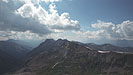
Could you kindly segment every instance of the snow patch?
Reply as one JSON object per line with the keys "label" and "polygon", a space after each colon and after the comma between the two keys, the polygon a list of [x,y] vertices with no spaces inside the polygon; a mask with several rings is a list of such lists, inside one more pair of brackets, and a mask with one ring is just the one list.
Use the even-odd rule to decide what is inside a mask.
{"label": "snow patch", "polygon": [[88,48],[86,49],[93,50],[93,49],[89,47],[85,47]]}
{"label": "snow patch", "polygon": [[111,51],[97,51],[100,53],[109,53]]}
{"label": "snow patch", "polygon": [[133,54],[133,53],[127,52],[121,52],[117,51],[116,53],[125,54]]}

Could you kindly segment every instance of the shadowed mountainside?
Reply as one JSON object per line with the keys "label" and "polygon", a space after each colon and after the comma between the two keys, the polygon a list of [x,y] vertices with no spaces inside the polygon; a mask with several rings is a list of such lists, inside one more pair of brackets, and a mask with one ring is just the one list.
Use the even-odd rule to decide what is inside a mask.
{"label": "shadowed mountainside", "polygon": [[20,45],[14,42],[4,41],[0,41],[0,75],[7,72],[13,71],[17,68],[22,64],[23,64],[26,57],[26,55],[29,51],[27,48]]}

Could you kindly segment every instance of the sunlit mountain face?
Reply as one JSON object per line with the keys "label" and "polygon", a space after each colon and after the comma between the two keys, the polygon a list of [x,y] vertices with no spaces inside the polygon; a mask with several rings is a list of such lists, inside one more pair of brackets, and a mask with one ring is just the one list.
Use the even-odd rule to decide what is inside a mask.
{"label": "sunlit mountain face", "polygon": [[[48,73],[47,71],[52,71],[48,69],[55,63],[56,63],[54,67],[58,64],[63,61],[69,60],[69,62],[60,65],[57,70],[54,70],[54,73],[60,74],[73,75],[81,75],[82,72],[85,75],[89,74],[88,70],[92,67],[87,65],[87,69],[84,65],[79,69],[79,73],[75,73],[70,72],[70,67],[74,66],[75,68],[77,67],[75,63],[80,67],[78,61],[82,63],[82,57],[86,64],[92,64],[93,68],[92,70],[102,74],[108,74],[119,75],[117,74],[123,75],[127,74],[132,75],[133,68],[131,62],[133,61],[129,61],[133,51],[133,0],[75,0],[0,0],[0,69],[5,68],[0,71],[0,74],[6,73],[12,72],[10,73],[16,74],[22,72],[22,73],[22,75],[26,75],[23,72],[31,72],[36,70],[39,71],[34,73],[30,75],[38,75],[38,72],[42,72],[42,67],[40,69],[41,64],[37,67],[35,67],[37,64],[34,64],[34,60],[37,63],[35,60],[40,58],[39,63],[48,63],[47,68],[43,68],[46,72],[41,74],[52,75],[51,72]],[[69,68],[65,68],[68,69],[68,73],[63,71],[61,72],[56,72],[63,68],[64,65]],[[67,48],[71,48],[69,50],[68,57],[72,57],[71,59],[64,57],[67,53],[67,51],[65,55],[64,53]],[[31,68],[32,65],[34,68],[40,68],[38,69],[26,69]],[[107,65],[102,69],[101,68],[103,64]],[[66,43],[73,46],[67,47]],[[73,58],[76,62],[70,62]],[[109,58],[111,62],[106,63]],[[80,50],[81,52],[85,50],[80,56]],[[46,59],[46,61],[41,61],[41,59]],[[93,61],[96,57],[97,61]],[[124,72],[120,74],[120,70]],[[52,60],[57,57],[57,60]],[[113,70],[118,69],[117,72]],[[71,55],[71,49],[73,53]],[[58,56],[62,56],[59,59]],[[108,58],[102,58],[106,56]],[[71,64],[69,67],[68,63]],[[84,59],[84,57],[87,58],[88,59]],[[120,60],[122,62],[117,62]],[[53,62],[49,64],[48,62]],[[95,66],[98,64],[100,66]],[[78,56],[73,56],[73,55],[77,55]],[[79,56],[77,54],[79,52]],[[92,54],[92,58],[90,58]],[[45,58],[42,56],[46,56]],[[78,49],[79,51],[75,50]],[[111,61],[114,60],[114,62]],[[33,63],[29,63],[32,62],[33,61]],[[105,70],[108,69],[108,71]],[[17,63],[15,64],[12,63]],[[76,70],[71,70],[74,71]]]}

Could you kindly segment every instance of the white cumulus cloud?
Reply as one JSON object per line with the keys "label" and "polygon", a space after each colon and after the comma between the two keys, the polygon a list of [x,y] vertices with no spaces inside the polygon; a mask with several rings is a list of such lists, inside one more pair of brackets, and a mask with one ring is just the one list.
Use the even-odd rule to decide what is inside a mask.
{"label": "white cumulus cloud", "polygon": [[3,1],[7,3],[8,3],[8,0],[1,0]]}
{"label": "white cumulus cloud", "polygon": [[[105,38],[111,40],[124,40],[122,39],[129,40],[133,40],[133,21],[128,21],[130,20],[124,21],[120,24],[114,24],[111,22],[105,22],[98,20],[98,22],[94,24],[91,25],[91,27],[97,29],[94,31],[88,31],[84,33],[88,33],[87,32],[90,34],[94,34],[92,35],[91,36],[99,39],[102,38],[100,39]],[[88,36],[90,37],[90,35]]]}
{"label": "white cumulus cloud", "polygon": [[[29,31],[31,33],[41,36],[50,35],[52,33],[68,31],[78,31],[80,30],[80,26],[78,21],[76,20],[72,20],[69,15],[69,13],[65,12],[66,13],[59,14],[56,6],[54,3],[54,2],[58,2],[60,0],[10,0],[7,2],[4,1],[6,0],[2,0],[1,2],[0,0],[0,31],[2,31],[2,33],[1,34],[8,31],[10,35],[8,36],[15,36],[10,32],[13,31],[18,33],[20,32],[26,34],[25,32]],[[49,2],[51,4],[47,4],[49,7],[49,9],[47,10],[39,4],[41,3],[39,2],[45,2],[45,3]]]}
{"label": "white cumulus cloud", "polygon": [[53,3],[49,5],[49,11],[47,11],[39,5],[37,7],[33,4],[31,3],[27,3],[29,4],[25,4],[15,11],[16,14],[19,15],[20,15],[25,18],[31,18],[50,28],[52,31],[56,31],[69,30],[80,30],[80,26],[78,21],[76,20],[71,20],[70,15],[69,17],[69,13],[63,13],[60,15],[59,15],[57,10],[56,9],[56,5]]}
{"label": "white cumulus cloud", "polygon": [[[68,39],[70,40],[85,41],[89,39],[98,40],[102,39],[103,41],[104,39],[111,40],[133,40],[133,21],[128,20],[123,22],[119,24],[115,24],[111,22],[106,22],[98,20],[97,23],[91,25],[91,27],[95,30],[89,30],[85,31],[81,30],[79,23],[79,21],[71,19],[70,14],[67,12],[66,12],[59,14],[59,12],[55,3],[53,2],[58,2],[62,0],[1,0],[0,3],[0,40],[2,40],[10,38],[23,39],[27,38],[28,39],[35,39],[54,38],[56,39],[61,38]],[[41,6],[40,2],[44,2],[48,6],[48,10]]]}

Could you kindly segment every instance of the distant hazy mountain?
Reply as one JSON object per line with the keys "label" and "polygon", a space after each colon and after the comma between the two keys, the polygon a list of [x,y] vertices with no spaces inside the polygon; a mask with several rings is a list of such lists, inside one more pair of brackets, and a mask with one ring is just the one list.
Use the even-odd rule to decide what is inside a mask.
{"label": "distant hazy mountain", "polygon": [[89,44],[81,44],[93,50],[100,50],[107,51],[111,51],[124,52],[132,52],[133,54],[133,47],[121,47],[115,46],[111,44],[107,44],[99,45],[91,43],[87,43]]}
{"label": "distant hazy mountain", "polygon": [[98,46],[94,44],[90,44],[94,47],[87,46],[77,42],[73,42],[66,40],[64,40],[60,39],[56,41],[51,39],[48,39],[37,47],[30,53],[28,54],[31,56],[29,60],[25,63],[24,67],[17,71],[15,75],[54,75],[133,75],[133,62],[132,57],[133,59],[133,54],[131,53],[113,51],[105,51],[101,50],[101,49],[110,48],[110,50],[115,48],[111,48],[114,46],[110,46],[107,44],[103,45],[106,47],[103,47],[99,50],[98,51],[99,47],[96,47]]}
{"label": "distant hazy mountain", "polygon": [[10,39],[6,41],[16,43],[18,44],[30,50],[31,50],[37,46],[33,44],[35,43],[31,43],[27,41],[22,40],[18,40]]}
{"label": "distant hazy mountain", "polygon": [[19,64],[22,64],[24,60],[25,57],[30,50],[28,50],[28,48],[14,42],[6,41],[0,41],[0,75],[3,73],[11,71],[17,67],[21,65]]}
{"label": "distant hazy mountain", "polygon": [[111,44],[122,47],[133,47],[133,40],[114,40],[116,41],[112,41]]}

